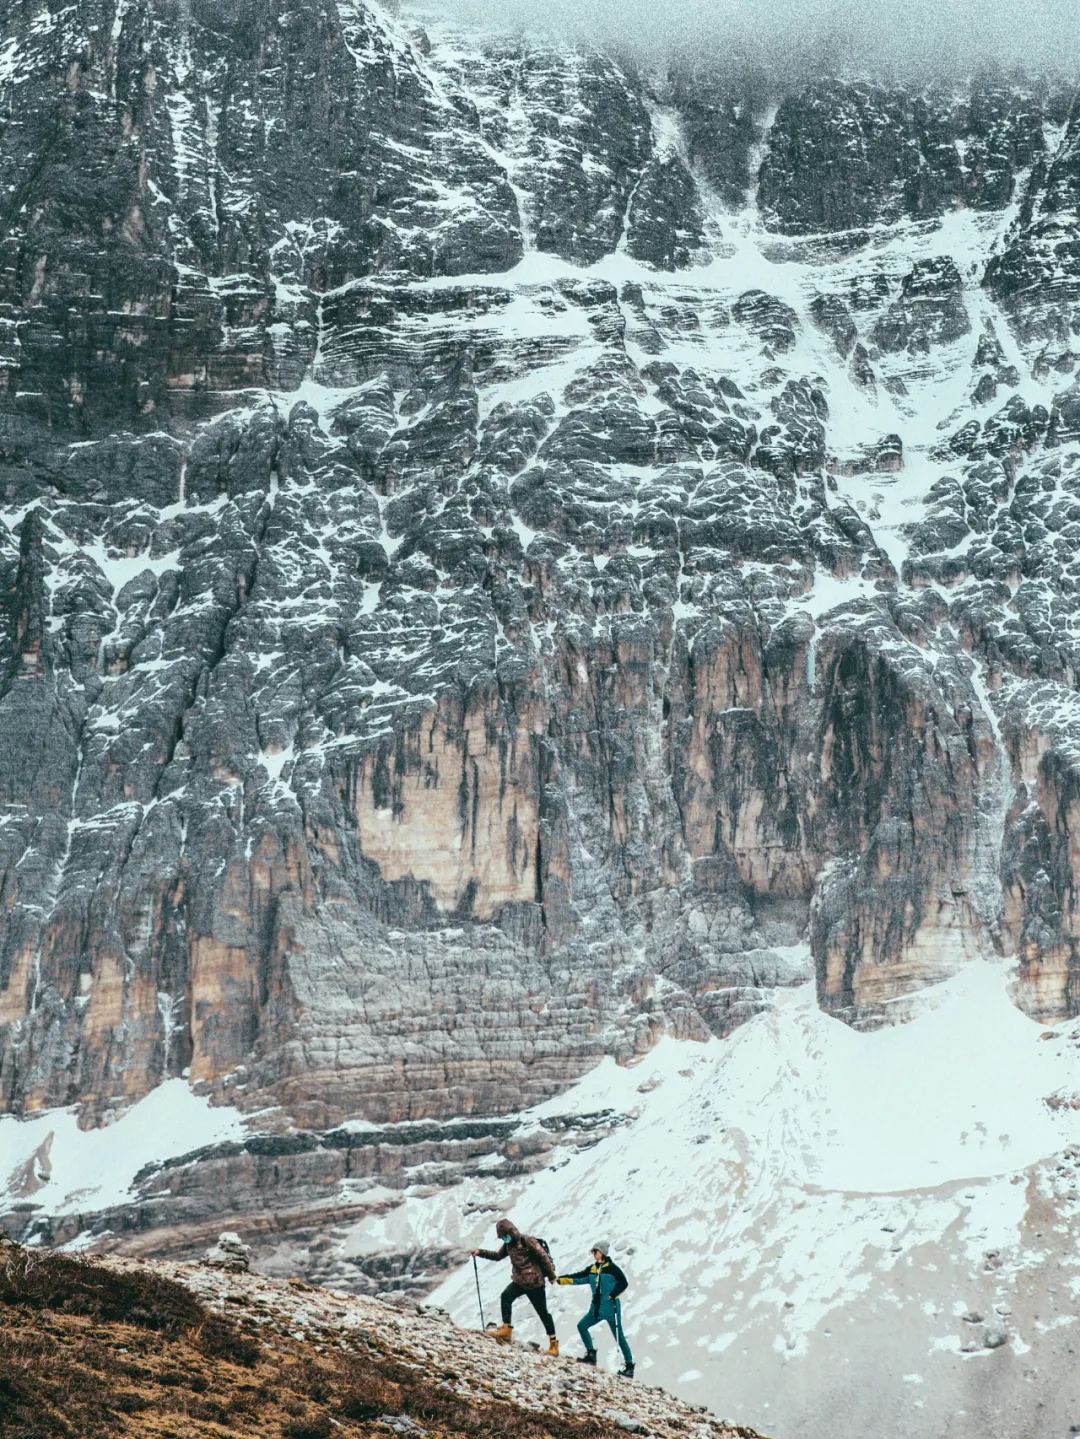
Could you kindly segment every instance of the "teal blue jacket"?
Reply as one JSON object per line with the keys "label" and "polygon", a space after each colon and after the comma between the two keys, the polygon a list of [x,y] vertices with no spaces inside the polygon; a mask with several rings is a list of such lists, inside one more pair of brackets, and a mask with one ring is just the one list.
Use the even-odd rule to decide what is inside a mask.
{"label": "teal blue jacket", "polygon": [[570,1275],[559,1276],[558,1284],[589,1284],[593,1294],[592,1309],[594,1316],[600,1319],[614,1320],[619,1311],[619,1296],[628,1288],[628,1282],[621,1268],[610,1259],[605,1259],[599,1265],[593,1264],[587,1268]]}

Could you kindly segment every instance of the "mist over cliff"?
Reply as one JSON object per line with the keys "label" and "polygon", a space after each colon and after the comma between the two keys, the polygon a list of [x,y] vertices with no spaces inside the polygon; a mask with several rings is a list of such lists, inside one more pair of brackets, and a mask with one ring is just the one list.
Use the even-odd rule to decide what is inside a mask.
{"label": "mist over cliff", "polygon": [[663,5],[650,0],[430,0],[421,10],[454,18],[483,30],[526,31],[557,41],[592,43],[632,54],[642,61],[660,61],[673,54],[690,56],[707,64],[751,63],[794,80],[816,71],[860,71],[879,77],[932,78],[988,64],[1068,71],[1080,62],[1080,34],[1073,0],[1034,0],[1017,6],[1004,0],[846,0],[779,0],[675,0]]}

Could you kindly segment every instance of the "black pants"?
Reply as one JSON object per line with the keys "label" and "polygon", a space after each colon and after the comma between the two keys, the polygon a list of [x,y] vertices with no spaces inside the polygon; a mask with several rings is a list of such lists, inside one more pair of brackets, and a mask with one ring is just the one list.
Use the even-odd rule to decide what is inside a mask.
{"label": "black pants", "polygon": [[528,1298],[544,1326],[545,1332],[550,1336],[555,1335],[555,1323],[548,1309],[544,1286],[526,1288],[513,1281],[502,1291],[501,1300],[502,1323],[511,1325],[511,1316],[512,1306],[517,1299],[523,1296]]}

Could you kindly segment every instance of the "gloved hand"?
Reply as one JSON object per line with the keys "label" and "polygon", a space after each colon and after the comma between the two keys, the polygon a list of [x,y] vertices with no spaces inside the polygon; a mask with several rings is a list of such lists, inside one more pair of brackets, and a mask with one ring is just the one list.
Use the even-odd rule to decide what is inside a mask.
{"label": "gloved hand", "polygon": [[556,1282],[560,1285],[572,1285],[573,1281],[571,1277],[560,1276]]}

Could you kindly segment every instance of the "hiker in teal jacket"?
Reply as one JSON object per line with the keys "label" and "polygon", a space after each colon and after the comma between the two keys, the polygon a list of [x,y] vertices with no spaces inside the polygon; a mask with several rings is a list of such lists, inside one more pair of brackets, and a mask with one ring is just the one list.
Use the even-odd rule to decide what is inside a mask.
{"label": "hiker in teal jacket", "polygon": [[589,1267],[570,1275],[558,1276],[558,1285],[590,1284],[593,1296],[590,1308],[580,1321],[577,1328],[587,1351],[579,1362],[596,1365],[597,1352],[592,1342],[591,1329],[599,1323],[606,1322],[620,1346],[625,1366],[619,1373],[622,1377],[634,1377],[635,1363],[623,1330],[620,1297],[629,1285],[623,1270],[609,1258],[609,1244],[598,1241],[592,1248],[593,1264]]}

